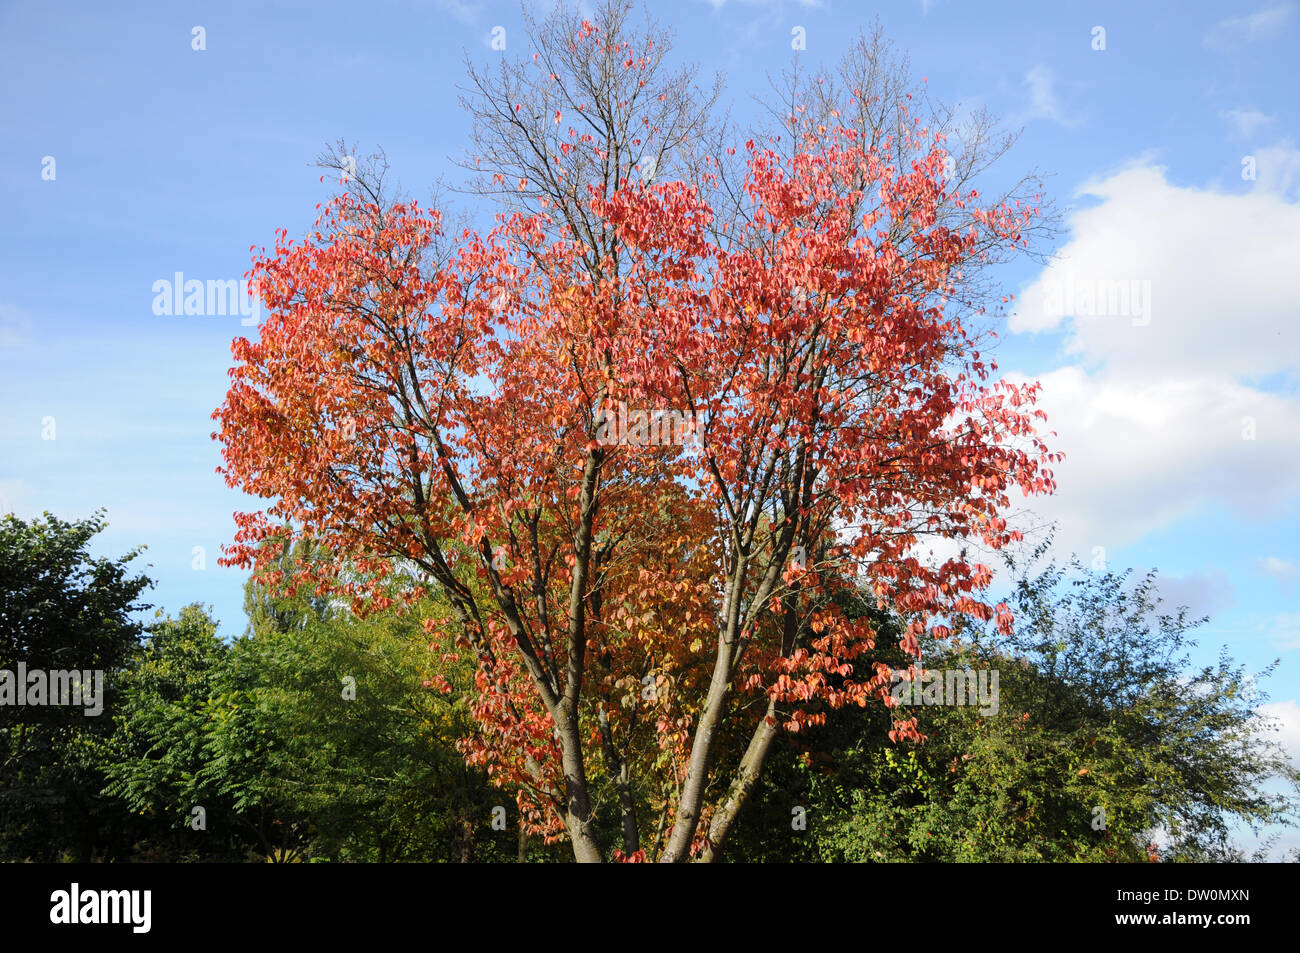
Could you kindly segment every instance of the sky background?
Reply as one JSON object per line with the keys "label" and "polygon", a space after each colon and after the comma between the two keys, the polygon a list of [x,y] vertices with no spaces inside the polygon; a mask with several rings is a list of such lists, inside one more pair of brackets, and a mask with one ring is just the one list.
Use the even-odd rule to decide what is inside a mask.
{"label": "sky background", "polygon": [[[998,273],[1018,303],[1003,323],[997,359],[1006,377],[1040,379],[1055,446],[1068,455],[1057,469],[1059,492],[1028,518],[1057,521],[1059,550],[1116,568],[1159,569],[1166,598],[1213,618],[1200,632],[1199,662],[1211,662],[1220,644],[1255,670],[1280,657],[1279,671],[1262,686],[1293,757],[1300,751],[1300,75],[1300,10],[1295,2],[992,3],[904,0],[873,5],[829,0],[679,0],[651,4],[655,17],[676,30],[675,58],[724,74],[737,121],[753,117],[769,76],[793,63],[792,32],[802,27],[804,63],[833,65],[875,15],[936,97],[968,108],[987,107],[1024,135],[1002,164],[1011,172],[1042,171],[1067,224],[1046,267],[1022,261]],[[146,543],[153,602],[173,614],[192,601],[212,606],[227,637],[243,632],[242,572],[216,566],[221,546],[233,539],[232,511],[255,508],[213,473],[220,460],[209,414],[223,401],[231,338],[255,333],[236,316],[156,316],[153,283],[161,279],[238,280],[249,266],[249,246],[271,246],[275,228],[302,234],[329,193],[312,161],[341,136],[365,153],[381,145],[396,179],[419,199],[440,176],[455,183],[469,122],[456,103],[466,56],[479,65],[527,52],[517,3],[435,0],[365,3],[54,2],[0,2],[0,173],[6,218],[0,233],[0,512],[80,518],[103,506],[111,524],[94,545],[106,556]],[[1055,291],[1101,281],[1139,282],[1142,313],[1106,316],[1051,306]],[[490,48],[496,26],[505,27],[506,53]],[[194,27],[203,27],[204,50],[194,50]]]}

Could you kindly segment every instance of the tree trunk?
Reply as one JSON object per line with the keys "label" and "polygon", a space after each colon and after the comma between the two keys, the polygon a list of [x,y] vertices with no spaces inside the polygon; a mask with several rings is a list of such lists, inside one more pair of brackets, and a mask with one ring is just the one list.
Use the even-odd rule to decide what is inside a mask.
{"label": "tree trunk", "polygon": [[777,719],[775,702],[769,701],[767,710],[757,726],[728,791],[711,818],[708,842],[700,859],[704,862],[713,862],[718,859],[725,845],[729,832],[757,782],[773,741],[781,731]]}

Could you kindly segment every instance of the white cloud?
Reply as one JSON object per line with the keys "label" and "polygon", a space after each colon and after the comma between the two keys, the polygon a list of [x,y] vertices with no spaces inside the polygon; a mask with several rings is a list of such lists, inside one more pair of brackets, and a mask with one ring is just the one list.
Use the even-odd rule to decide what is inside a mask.
{"label": "white cloud", "polygon": [[1294,698],[1265,704],[1259,707],[1258,713],[1277,730],[1267,732],[1266,737],[1283,748],[1287,754],[1288,759],[1293,766],[1300,767],[1300,706]]}
{"label": "white cloud", "polygon": [[1258,150],[1255,154],[1257,179],[1256,188],[1261,191],[1283,196],[1291,196],[1300,191],[1300,151],[1288,140],[1276,145]]}
{"label": "white cloud", "polygon": [[[1050,447],[1064,451],[1067,459],[1055,467],[1058,493],[1030,503],[1039,518],[1059,521],[1058,546],[1087,556],[1097,545],[1109,549],[1133,542],[1209,505],[1225,505],[1242,516],[1261,519],[1300,492],[1300,401],[1292,394],[1261,390],[1258,379],[1300,369],[1300,268],[1300,203],[1288,200],[1284,190],[1258,187],[1242,195],[1170,184],[1163,168],[1140,161],[1080,190],[1099,203],[1071,215],[1071,240],[1022,294],[1008,324],[1013,332],[1066,331],[1065,349],[1077,362],[1040,376]],[[1274,165],[1290,153],[1281,147]]]}
{"label": "white cloud", "polygon": [[1286,612],[1257,615],[1260,620],[1254,627],[1206,630],[1258,642],[1269,646],[1268,652],[1289,652],[1300,648],[1300,613]]}
{"label": "white cloud", "polygon": [[1235,601],[1235,590],[1226,572],[1220,568],[1207,572],[1194,572],[1183,576],[1159,575],[1156,580],[1157,593],[1164,602],[1160,609],[1165,612],[1174,612],[1181,608],[1186,608],[1189,618],[1213,617],[1222,610],[1231,607]]}
{"label": "white cloud", "polygon": [[[1067,459],[1053,467],[1059,488],[1053,496],[1033,499],[1030,507],[1039,518],[1058,522],[1057,544],[1065,551],[1087,556],[1099,545],[1109,551],[1174,523],[1212,502],[1224,503],[1243,516],[1262,518],[1300,490],[1300,403],[1229,381],[1191,378],[1164,380],[1071,366],[1038,376],[1043,388],[1039,406],[1047,412],[1047,428],[1058,435],[1046,438],[1050,447],[1064,451]],[[1243,440],[1243,418],[1255,418],[1255,440]]]}
{"label": "white cloud", "polygon": [[1067,127],[1078,125],[1082,121],[1077,112],[1071,111],[1062,105],[1056,92],[1055,75],[1047,66],[1038,65],[1027,71],[1022,83],[1027,88],[1030,102],[1028,108],[1017,114],[1010,120],[1015,126],[1039,119],[1052,121]]}
{"label": "white cloud", "polygon": [[1227,18],[1218,22],[1203,38],[1203,44],[1209,48],[1222,51],[1235,49],[1245,44],[1275,35],[1284,29],[1296,10],[1296,3],[1286,2],[1271,5],[1249,14]]}
{"label": "white cloud", "polygon": [[1284,587],[1289,590],[1300,573],[1300,568],[1294,563],[1275,556],[1270,556],[1257,559],[1256,568],[1261,572],[1272,577]]}
{"label": "white cloud", "polygon": [[1272,618],[1265,630],[1273,637],[1274,643],[1278,647],[1278,651],[1293,651],[1300,648],[1300,612],[1280,612]]}
{"label": "white cloud", "polygon": [[31,508],[31,496],[28,485],[21,479],[14,479],[0,480],[0,518],[11,513],[23,519],[30,519],[37,515]]}
{"label": "white cloud", "polygon": [[[1288,201],[1284,190],[1257,187],[1244,195],[1180,186],[1168,183],[1163,167],[1135,163],[1103,180],[1087,184],[1078,193],[1100,199],[1099,205],[1075,212],[1069,223],[1073,234],[1056,259],[1022,294],[1009,324],[1012,331],[1052,330],[1071,318],[1067,352],[1149,380],[1166,375],[1229,377],[1270,374],[1300,364],[1300,323],[1294,319],[1300,295],[1300,203]],[[1114,288],[1150,290],[1150,298],[1130,302],[1130,315],[1114,315],[1105,302]],[[1282,147],[1268,152],[1271,175],[1292,161],[1300,176],[1300,153]],[[1092,305],[1086,300],[1089,289],[1103,292]]]}
{"label": "white cloud", "polygon": [[1220,111],[1219,116],[1232,124],[1234,137],[1242,139],[1248,139],[1254,136],[1260,129],[1275,122],[1275,117],[1266,114],[1252,107]]}
{"label": "white cloud", "polygon": [[1258,561],[1258,567],[1261,571],[1279,578],[1294,578],[1298,570],[1295,564],[1277,557],[1269,556]]}

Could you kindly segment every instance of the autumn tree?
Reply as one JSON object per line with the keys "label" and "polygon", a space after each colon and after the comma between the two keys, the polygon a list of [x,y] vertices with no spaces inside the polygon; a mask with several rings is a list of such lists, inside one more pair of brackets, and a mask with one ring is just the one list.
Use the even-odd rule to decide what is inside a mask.
{"label": "autumn tree", "polygon": [[[887,700],[891,666],[854,667],[877,635],[869,617],[847,617],[834,596],[857,584],[906,621],[901,646],[915,657],[923,633],[943,637],[954,617],[971,616],[1010,628],[1010,611],[981,600],[992,571],[966,554],[929,559],[925,542],[944,538],[999,549],[1018,537],[1005,518],[1013,492],[1049,492],[1051,454],[1036,434],[1035,387],[999,382],[962,320],[980,309],[966,280],[994,255],[1027,246],[1032,208],[982,199],[946,183],[943,136],[905,119],[875,142],[851,116],[871,89],[846,89],[843,110],[792,124],[797,149],[751,138],[708,152],[720,128],[690,75],[667,70],[668,34],[632,22],[627,3],[608,2],[591,21],[565,8],[530,27],[536,55],[492,78],[474,75],[466,102],[477,120],[479,188],[501,192],[501,212],[492,232],[446,231],[441,212],[387,194],[380,168],[345,169],[345,187],[302,241],[279,232],[274,250],[257,254],[252,271],[270,313],[257,341],[236,340],[230,392],[217,412],[227,481],[269,501],[261,511],[242,515],[227,560],[275,575],[265,542],[309,535],[338,560],[298,569],[292,582],[350,598],[357,612],[419,601],[424,585],[396,593],[384,582],[397,568],[412,569],[443,595],[449,611],[424,618],[426,632],[455,631],[478,667],[473,710],[479,727],[464,751],[516,794],[538,833],[570,839],[577,860],[716,858],[759,776],[774,737],[820,723],[827,709]],[[619,817],[617,853],[603,832],[606,811]],[[912,720],[896,721],[892,738],[916,736]]]}

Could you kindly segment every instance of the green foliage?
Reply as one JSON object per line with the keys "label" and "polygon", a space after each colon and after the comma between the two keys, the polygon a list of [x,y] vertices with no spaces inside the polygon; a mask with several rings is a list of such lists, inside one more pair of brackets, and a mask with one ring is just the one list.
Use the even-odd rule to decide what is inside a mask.
{"label": "green foliage", "polygon": [[315,853],[332,859],[447,860],[474,853],[476,828],[487,829],[489,796],[485,780],[469,771],[454,746],[456,736],[467,729],[466,713],[446,697],[423,685],[430,653],[417,621],[389,616],[363,621],[341,616],[296,630],[270,630],[236,644],[237,664],[258,674],[251,700],[266,726],[267,777],[271,790],[311,820]]}
{"label": "green foliage", "polygon": [[850,747],[837,758],[839,770],[854,783],[850,789],[838,778],[815,778],[812,787],[828,810],[818,849],[824,859],[863,861],[1028,862],[1032,861],[1143,860],[1151,798],[1132,769],[1122,731],[1104,721],[1065,721],[1041,717],[1030,702],[1047,684],[1038,669],[1006,655],[963,647],[926,663],[932,668],[999,672],[999,711],[988,717],[972,706],[923,706],[913,709],[928,740],[923,744],[869,744]]}
{"label": "green foliage", "polygon": [[[918,717],[925,744],[891,743],[885,736],[888,725],[868,711],[837,712],[797,748],[789,744],[775,756],[760,796],[769,806],[746,817],[732,854],[738,858],[858,861],[1136,861],[1149,859],[1148,843],[1159,842],[1158,856],[1165,861],[1243,859],[1230,843],[1234,828],[1295,823],[1297,772],[1268,737],[1254,711],[1265,699],[1252,688],[1273,666],[1251,676],[1222,653],[1217,665],[1189,668],[1190,632],[1204,621],[1161,609],[1154,572],[1136,581],[1128,574],[1088,573],[1078,563],[1020,579],[1013,601],[1018,624],[1012,637],[968,626],[946,645],[926,644],[926,668],[999,671],[999,711],[988,717],[972,706],[920,705],[903,710]],[[807,831],[791,831],[792,805],[806,806]],[[1267,787],[1280,780],[1291,794],[1270,793]]]}
{"label": "green foliage", "polygon": [[[426,686],[434,650],[420,627],[421,605],[408,615],[387,613],[361,620],[306,593],[282,594],[250,582],[246,589],[249,630],[229,645],[216,638],[214,622],[196,605],[159,624],[131,670],[109,791],[148,816],[168,817],[177,834],[168,843],[215,858],[251,854],[280,860],[385,861],[514,858],[516,834],[491,829],[491,806],[504,800],[479,772],[468,770],[454,744],[469,728],[468,715],[456,698]],[[206,831],[190,830],[195,806],[206,811]],[[312,558],[302,547],[282,559]],[[471,678],[472,667],[463,665],[459,677]]]}
{"label": "green foliage", "polygon": [[142,849],[152,859],[240,859],[246,852],[259,848],[267,853],[283,846],[275,841],[264,803],[249,790],[262,772],[257,762],[258,746],[248,744],[248,717],[242,717],[232,649],[216,635],[216,623],[197,605],[185,607],[176,619],[165,619],[151,627],[150,637],[123,678],[123,702],[110,749],[105,752],[108,794],[122,798],[132,811],[156,822],[161,832]]}
{"label": "green foliage", "polygon": [[[893,745],[886,738],[892,721],[884,706],[869,703],[866,707],[826,711],[825,725],[797,735],[778,735],[753,795],[739,819],[727,846],[726,859],[739,862],[818,862],[829,811],[838,810],[850,802],[850,787],[861,782],[861,761]],[[856,677],[861,677],[878,661],[900,668],[908,663],[898,644],[902,632],[895,617],[877,608],[873,599],[840,596],[842,608],[850,619],[869,618],[877,633],[875,651],[856,660]],[[805,830],[795,829],[796,808],[804,811]]]}
{"label": "green foliage", "polygon": [[[102,669],[108,691],[102,716],[60,706],[0,706],[0,859],[374,861],[559,859],[568,853],[537,843],[520,846],[515,808],[456,748],[475,729],[461,698],[474,673],[447,633],[425,634],[420,619],[446,614],[432,601],[362,619],[304,589],[290,594],[250,582],[246,588],[247,632],[224,642],[208,612],[193,605],[144,629],[133,617],[148,579],[126,571],[135,551],[118,560],[93,559],[87,546],[104,525],[98,514],[84,522],[0,520],[0,668]],[[903,710],[929,739],[921,744],[889,742],[890,715],[879,706],[828,712],[825,726],[779,739],[727,849],[727,859],[755,861],[1135,861],[1148,859],[1153,838],[1165,860],[1245,860],[1231,840],[1238,829],[1295,823],[1299,777],[1254,714],[1265,698],[1255,687],[1274,667],[1251,675],[1225,655],[1198,670],[1189,665],[1190,634],[1204,621],[1161,609],[1155,574],[1089,573],[1076,563],[1020,578],[1011,600],[1018,622],[1010,638],[982,626],[956,626],[953,640],[923,645],[927,669],[998,672],[997,712],[984,715],[973,705],[918,705]],[[870,617],[879,633],[876,653],[857,664],[907,665],[898,645],[899,621],[867,600],[845,600],[849,615]],[[284,568],[317,555],[302,543],[280,556]]]}
{"label": "green foliage", "polygon": [[[1212,860],[1233,854],[1229,841],[1234,823],[1256,831],[1264,824],[1289,825],[1295,822],[1300,773],[1290,766],[1284,752],[1267,737],[1271,730],[1255,713],[1268,697],[1257,686],[1275,670],[1278,661],[1253,674],[1233,662],[1224,647],[1213,665],[1190,667],[1191,632],[1208,620],[1189,618],[1185,608],[1167,612],[1159,598],[1156,572],[1134,580],[1131,573],[1089,573],[1076,560],[1068,570],[1053,566],[1032,579],[1021,579],[1012,603],[1020,622],[1013,637],[994,641],[1005,651],[1029,654],[1043,675],[1044,693],[1029,700],[1039,718],[1080,734],[1090,726],[1104,727],[1096,744],[1124,789],[1143,792],[1131,800],[1144,811],[1144,825],[1168,836],[1161,856],[1171,860]],[[1266,792],[1270,780],[1280,784],[1287,793]]]}
{"label": "green foliage", "polygon": [[0,705],[0,859],[53,860],[65,856],[88,861],[93,856],[116,856],[131,839],[133,822],[118,804],[98,794],[104,782],[98,750],[112,727],[119,671],[138,642],[143,627],[131,617],[146,606],[138,600],[151,581],[143,575],[131,575],[129,564],[140,552],[135,549],[117,560],[90,556],[90,540],[106,526],[101,512],[88,519],[68,523],[51,515],[28,522],[11,515],[0,519],[0,668],[15,673],[20,662],[29,670],[103,671],[104,708],[99,715],[88,715],[85,708],[65,705]]}

